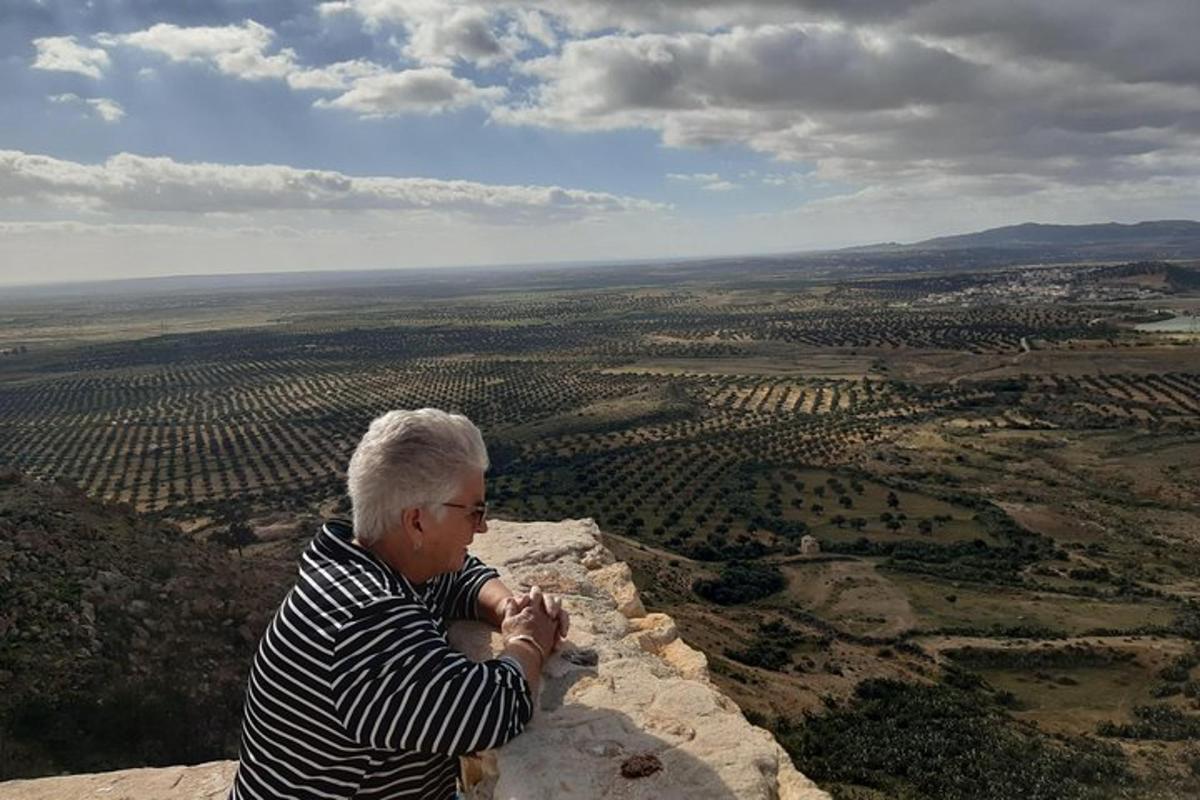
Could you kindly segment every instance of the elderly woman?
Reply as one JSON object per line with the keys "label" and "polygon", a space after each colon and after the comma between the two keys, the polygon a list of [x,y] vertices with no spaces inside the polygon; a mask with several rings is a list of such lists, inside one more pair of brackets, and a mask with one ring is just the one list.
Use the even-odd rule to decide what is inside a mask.
{"label": "elderly woman", "polygon": [[[519,734],[533,715],[532,699],[544,660],[566,632],[567,617],[557,601],[534,589],[515,598],[492,570],[467,552],[475,534],[487,532],[484,473],[489,463],[480,432],[467,418],[433,409],[390,412],[374,420],[351,458],[347,479],[355,523],[328,522],[302,555],[299,577],[262,639],[253,662],[246,696],[240,762],[230,798],[455,798],[459,755],[499,746]],[[453,619],[481,619],[499,627],[505,638],[505,651],[496,659],[477,664],[447,646],[445,621]]]}

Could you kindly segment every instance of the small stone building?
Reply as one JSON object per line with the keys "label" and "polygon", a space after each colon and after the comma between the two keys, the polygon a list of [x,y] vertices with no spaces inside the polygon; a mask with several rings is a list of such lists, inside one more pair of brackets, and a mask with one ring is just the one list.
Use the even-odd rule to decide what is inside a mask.
{"label": "small stone building", "polygon": [[800,541],[800,553],[803,555],[812,555],[820,553],[820,545],[818,539],[811,535],[804,535]]}

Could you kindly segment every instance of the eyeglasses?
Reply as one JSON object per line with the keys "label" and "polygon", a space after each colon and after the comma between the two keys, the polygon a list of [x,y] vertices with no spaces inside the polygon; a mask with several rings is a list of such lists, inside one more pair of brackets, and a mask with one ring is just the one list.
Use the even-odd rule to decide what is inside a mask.
{"label": "eyeglasses", "polygon": [[442,503],[443,506],[471,510],[473,521],[475,526],[481,525],[487,514],[488,505],[486,501],[472,505],[468,505],[446,502]]}

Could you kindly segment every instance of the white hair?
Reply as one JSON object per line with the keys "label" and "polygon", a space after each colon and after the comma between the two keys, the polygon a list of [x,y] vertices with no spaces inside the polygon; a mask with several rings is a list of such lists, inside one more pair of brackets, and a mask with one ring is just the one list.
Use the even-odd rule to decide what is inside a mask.
{"label": "white hair", "polygon": [[429,508],[439,520],[445,511],[441,504],[450,501],[461,488],[464,472],[473,468],[485,471],[490,463],[479,428],[464,416],[430,408],[416,410],[393,410],[373,420],[358,445],[350,461],[347,476],[348,490],[353,509],[353,523],[356,538],[367,545],[377,541],[388,531],[398,527],[404,508]]}

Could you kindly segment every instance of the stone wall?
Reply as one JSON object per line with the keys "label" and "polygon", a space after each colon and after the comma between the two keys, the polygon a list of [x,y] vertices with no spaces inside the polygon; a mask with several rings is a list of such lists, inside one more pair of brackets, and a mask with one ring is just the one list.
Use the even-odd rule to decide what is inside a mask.
{"label": "stone wall", "polygon": [[[563,596],[573,619],[570,638],[547,663],[535,718],[523,734],[505,747],[463,761],[471,800],[641,798],[816,800],[829,797],[795,769],[771,734],[748,723],[733,702],[711,685],[704,655],[681,641],[670,616],[645,613],[627,568],[600,545],[595,523],[586,520],[555,523],[490,523],[490,533],[478,536],[471,550],[498,569],[509,586],[524,588],[534,584]],[[224,797],[235,766],[232,761],[197,765],[0,783],[0,800],[82,800],[87,797],[114,800],[202,800]],[[499,635],[481,624],[456,624],[450,635],[455,646],[475,658],[487,658],[501,646]]]}

